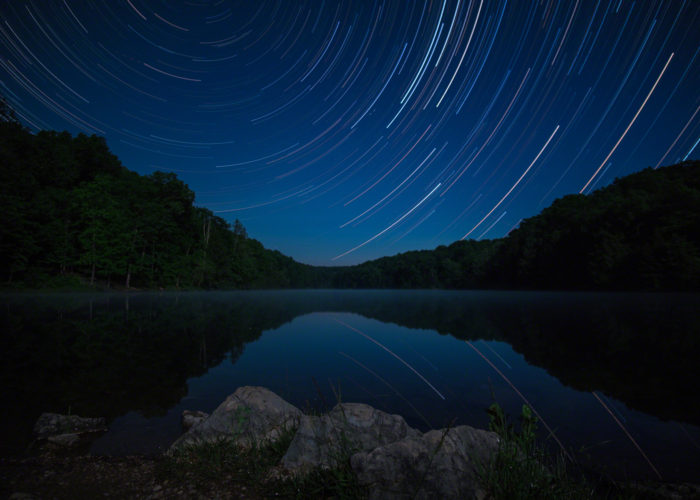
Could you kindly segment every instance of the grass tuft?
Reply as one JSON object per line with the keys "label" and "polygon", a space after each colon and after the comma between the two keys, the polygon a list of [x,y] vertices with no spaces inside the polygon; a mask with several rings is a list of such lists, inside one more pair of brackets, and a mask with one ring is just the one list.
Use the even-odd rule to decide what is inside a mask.
{"label": "grass tuft", "polygon": [[581,475],[577,475],[567,464],[562,452],[551,456],[536,439],[537,418],[526,404],[522,406],[520,431],[514,429],[497,403],[493,403],[487,411],[490,419],[489,428],[501,437],[499,448],[491,463],[484,465],[481,475],[482,484],[491,498],[496,499],[522,500],[529,499],[579,499],[600,498],[599,491]]}
{"label": "grass tuft", "polygon": [[240,446],[236,441],[238,434],[234,432],[232,437],[209,442],[194,443],[167,456],[159,463],[158,472],[160,478],[194,486],[200,493],[220,489],[224,485],[230,485],[230,491],[246,492],[246,496],[266,498],[273,497],[296,498],[329,498],[346,499],[365,498],[368,492],[359,483],[350,465],[350,457],[353,451],[347,440],[342,436],[339,450],[332,460],[333,466],[329,469],[316,468],[303,475],[293,476],[281,474],[278,466],[293,438],[297,428],[285,428],[276,440],[263,443],[254,443],[249,447]]}

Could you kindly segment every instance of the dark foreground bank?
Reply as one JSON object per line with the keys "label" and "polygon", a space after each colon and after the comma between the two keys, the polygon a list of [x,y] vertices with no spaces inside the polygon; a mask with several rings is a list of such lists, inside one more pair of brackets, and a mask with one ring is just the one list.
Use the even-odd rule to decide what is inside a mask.
{"label": "dark foreground bank", "polygon": [[92,431],[60,428],[50,437],[41,429],[36,445],[44,452],[35,457],[0,460],[0,495],[13,499],[50,498],[479,498],[648,498],[653,499],[700,498],[700,486],[690,484],[624,483],[610,481],[601,474],[584,474],[565,450],[555,456],[546,452],[534,439],[537,418],[524,406],[519,428],[515,431],[496,404],[490,408],[490,432],[461,425],[422,433],[408,426],[400,415],[390,415],[363,404],[341,402],[327,414],[307,415],[263,387],[240,387],[209,416],[195,423],[164,455],[151,456],[106,457],[71,454],[59,445],[75,441],[65,437]]}

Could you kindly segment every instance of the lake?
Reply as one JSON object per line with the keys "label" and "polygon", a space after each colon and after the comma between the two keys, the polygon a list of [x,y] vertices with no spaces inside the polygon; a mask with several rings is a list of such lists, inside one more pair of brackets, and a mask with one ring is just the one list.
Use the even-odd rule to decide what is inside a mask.
{"label": "lake", "polygon": [[341,401],[366,403],[387,412],[399,414],[419,430],[464,424],[487,428],[487,406],[498,401],[515,424],[525,401],[540,415],[539,429],[542,440],[557,448],[547,428],[582,461],[618,478],[659,478],[675,481],[696,481],[700,454],[700,402],[696,391],[700,373],[700,294],[565,293],[471,291],[314,291],[175,292],[114,294],[4,294],[0,322],[2,337],[0,396],[6,409],[0,418],[0,452],[4,456],[21,453],[31,440],[31,427],[43,411],[107,417],[110,430],[92,444],[92,454],[153,453],[164,450],[181,434],[180,415],[185,408],[210,412],[240,385],[263,385],[303,410],[322,411]]}

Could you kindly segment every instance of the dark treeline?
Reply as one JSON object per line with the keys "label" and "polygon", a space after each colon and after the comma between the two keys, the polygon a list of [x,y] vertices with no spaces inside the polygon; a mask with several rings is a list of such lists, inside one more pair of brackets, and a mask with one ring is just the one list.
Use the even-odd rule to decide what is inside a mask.
{"label": "dark treeline", "polygon": [[700,162],[692,161],[656,170],[648,169],[617,180],[611,185],[588,195],[569,195],[557,200],[540,214],[524,221],[504,239],[480,241],[460,241],[431,250],[409,252],[348,267],[318,267],[301,264],[247,236],[246,230],[238,220],[233,226],[207,209],[194,206],[194,194],[175,174],[159,172],[143,176],[124,168],[100,137],[43,131],[35,135],[22,127],[3,104],[0,129],[0,279],[9,287],[57,286],[75,284],[77,280],[109,287],[144,288],[485,288],[697,290],[700,286]]}
{"label": "dark treeline", "polygon": [[601,289],[700,290],[700,161],[689,161],[656,170],[649,168],[616,180],[610,185],[587,195],[569,195],[557,200],[537,216],[525,220],[501,244],[490,265],[488,280],[494,284],[525,288],[556,289]]}
{"label": "dark treeline", "polygon": [[372,261],[356,266],[337,270],[332,283],[338,287],[395,288],[497,288],[607,290],[700,290],[700,161],[689,161],[656,170],[650,168],[615,180],[612,184],[589,195],[569,195],[557,200],[538,215],[522,221],[518,228],[502,239],[482,241],[461,241],[429,251],[415,251]]}
{"label": "dark treeline", "polygon": [[440,246],[433,250],[412,251],[363,263],[355,266],[334,269],[329,277],[333,287],[338,288],[437,288],[452,289],[485,288],[491,287],[488,277],[489,264],[494,258],[501,240],[487,240],[483,241],[469,240],[455,242],[448,246]]}
{"label": "dark treeline", "polygon": [[34,135],[12,120],[0,123],[0,277],[7,285],[30,286],[71,283],[70,277],[110,286],[134,287],[225,288],[275,287],[291,286],[292,270],[308,268],[277,252],[267,250],[257,241],[248,237],[238,220],[233,227],[207,209],[193,206],[194,193],[172,173],[155,172],[144,177],[125,168],[109,150],[101,137],[43,131]]}

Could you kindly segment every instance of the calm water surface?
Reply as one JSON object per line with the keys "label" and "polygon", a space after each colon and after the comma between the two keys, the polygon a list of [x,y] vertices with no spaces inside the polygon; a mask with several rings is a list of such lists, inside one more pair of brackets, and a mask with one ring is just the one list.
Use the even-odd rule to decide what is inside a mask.
{"label": "calm water surface", "polygon": [[[181,432],[179,420],[182,409],[212,410],[241,385],[264,385],[302,409],[324,410],[339,400],[366,403],[385,411],[400,414],[413,426],[422,430],[460,424],[487,427],[486,409],[495,399],[515,422],[526,399],[567,448],[616,477],[657,478],[653,465],[665,480],[696,480],[700,462],[700,409],[696,389],[700,356],[699,295],[428,291],[267,291],[263,292],[222,292],[40,295],[3,295],[1,396],[8,409],[0,418],[2,455],[20,453],[29,444],[33,422],[44,411],[108,417],[110,431],[91,445],[94,454],[152,453],[166,449]],[[553,443],[541,423],[542,439]]]}

